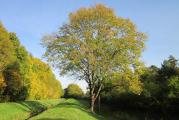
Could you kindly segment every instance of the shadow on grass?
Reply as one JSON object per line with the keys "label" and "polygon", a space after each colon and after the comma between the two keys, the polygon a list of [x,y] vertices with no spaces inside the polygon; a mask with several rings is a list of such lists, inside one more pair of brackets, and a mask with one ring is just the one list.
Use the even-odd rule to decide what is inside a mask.
{"label": "shadow on grass", "polygon": [[47,110],[47,106],[44,105],[38,101],[25,101],[23,102],[19,102],[19,104],[20,104],[26,108],[28,109],[23,109],[24,111],[29,112],[30,112],[30,115],[28,119],[36,115],[37,115],[42,112],[46,110]]}
{"label": "shadow on grass", "polygon": [[66,120],[68,119],[58,118],[43,118],[39,119],[36,120]]}
{"label": "shadow on grass", "polygon": [[[105,118],[101,116],[94,113],[90,112],[91,111],[86,109],[89,107],[86,106],[86,102],[75,103],[71,103],[65,102],[67,103],[61,103],[56,106],[58,108],[59,107],[60,108],[64,107],[62,108],[71,108],[78,109],[83,112],[88,114],[90,116],[99,120],[105,120]],[[69,119],[60,118],[57,120],[67,120]],[[49,120],[54,120],[50,118],[49,118]],[[46,118],[46,120],[48,120],[48,118]],[[41,118],[40,120],[42,120]],[[44,119],[45,120],[45,117]]]}
{"label": "shadow on grass", "polygon": [[[90,120],[90,117],[93,118],[100,120],[105,120],[107,119],[103,119],[105,118],[101,116],[96,114],[91,113],[90,110],[86,109],[88,108],[88,103],[84,101],[78,101],[71,99],[67,99],[65,102],[61,103],[60,103],[53,108],[56,109],[57,108],[66,109],[67,112],[68,110],[68,108],[73,109],[79,110],[78,112],[82,113],[83,114],[84,112],[84,116],[86,113],[87,117],[88,115]],[[60,114],[61,113],[59,110],[59,113],[55,113],[55,114],[59,114],[60,115],[55,117],[56,118],[53,118],[53,114],[51,114],[47,116],[42,117],[43,115],[39,118],[37,116],[36,120],[69,120],[69,118],[64,118],[65,116]],[[84,120],[82,119],[84,118],[80,118],[80,115],[79,118],[80,119]],[[47,113],[49,112],[47,111],[46,111]],[[73,116],[72,117],[73,119]]]}
{"label": "shadow on grass", "polygon": [[[99,120],[111,120],[106,118],[105,118],[102,116],[97,114],[93,114],[88,108],[88,102],[84,101],[71,101],[66,100],[65,102],[61,103],[58,104],[53,107],[58,108],[71,108],[80,110],[82,113],[87,114],[87,115]],[[26,119],[26,120],[34,117],[40,114],[46,110],[47,110],[47,108],[47,107],[38,101],[26,101],[24,102],[20,102],[18,103],[22,105],[26,108],[29,108],[27,109],[23,109],[26,110],[26,111],[31,113],[29,117],[29,118]],[[49,116],[45,117],[45,116],[42,118],[38,118],[35,120],[70,120],[66,118],[63,118],[60,114],[60,112],[58,118],[53,118],[53,114],[48,117]],[[49,111],[45,111],[47,112]]]}

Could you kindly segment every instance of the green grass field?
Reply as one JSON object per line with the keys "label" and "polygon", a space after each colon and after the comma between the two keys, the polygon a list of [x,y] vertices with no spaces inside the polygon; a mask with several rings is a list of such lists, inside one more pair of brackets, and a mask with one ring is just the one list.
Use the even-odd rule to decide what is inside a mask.
{"label": "green grass field", "polygon": [[80,101],[73,99],[69,99],[65,101],[65,102],[58,105],[53,108],[46,111],[32,118],[31,120],[101,120],[99,119],[104,120],[104,117],[97,115],[92,114],[88,109],[88,105],[86,101]]}
{"label": "green grass field", "polygon": [[66,99],[58,99],[56,100],[49,100],[33,101],[16,102],[14,102],[0,103],[0,120],[24,120],[36,115],[37,114],[38,114],[43,111],[56,105],[63,102]]}
{"label": "green grass field", "polygon": [[23,120],[27,119],[34,120],[113,120],[113,119],[108,117],[95,114],[92,114],[89,110],[89,106],[88,102],[83,100],[67,99],[62,99],[58,100],[52,100],[32,101],[28,101],[16,103],[12,102],[6,103],[0,103],[0,120]]}

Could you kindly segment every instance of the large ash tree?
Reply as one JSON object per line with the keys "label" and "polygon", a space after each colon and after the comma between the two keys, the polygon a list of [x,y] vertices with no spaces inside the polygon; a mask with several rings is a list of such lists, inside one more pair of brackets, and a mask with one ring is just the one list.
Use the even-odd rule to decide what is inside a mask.
{"label": "large ash tree", "polygon": [[135,25],[128,19],[121,18],[116,16],[113,10],[104,6],[104,5],[99,4],[89,8],[82,8],[77,11],[73,13],[69,14],[69,20],[67,23],[60,27],[58,33],[51,35],[45,36],[42,42],[43,45],[46,49],[45,57],[47,58],[48,62],[54,66],[59,69],[61,74],[69,74],[77,76],[80,80],[84,80],[87,82],[91,100],[91,111],[94,112],[94,106],[95,102],[104,86],[104,81],[105,81],[111,78],[114,72],[123,72],[130,69],[130,70],[135,71],[139,62],[139,58],[144,47],[144,42],[146,38],[145,34],[137,31]]}

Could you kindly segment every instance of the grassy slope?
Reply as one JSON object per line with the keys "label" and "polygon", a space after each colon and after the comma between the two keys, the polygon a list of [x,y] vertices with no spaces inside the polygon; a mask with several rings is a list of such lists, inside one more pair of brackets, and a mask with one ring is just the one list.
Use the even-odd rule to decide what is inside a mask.
{"label": "grassy slope", "polygon": [[16,102],[0,103],[0,120],[23,120],[28,119],[30,118],[32,120],[113,120],[112,118],[101,116],[96,114],[92,114],[89,110],[89,106],[88,102],[83,100],[67,99],[62,99],[58,100],[51,100],[31,101],[27,101],[15,103]]}
{"label": "grassy slope", "polygon": [[33,120],[113,120],[110,118],[105,117],[95,114],[91,114],[93,113],[89,112],[88,107],[88,103],[86,101],[82,101],[71,99],[66,100],[65,102],[61,103],[53,108],[46,111],[30,119]]}
{"label": "grassy slope", "polygon": [[17,103],[13,102],[7,103],[0,103],[0,120],[23,120],[29,118],[29,117],[34,115],[46,109],[56,105],[65,100],[63,99],[59,100],[49,100],[33,101],[26,101]]}

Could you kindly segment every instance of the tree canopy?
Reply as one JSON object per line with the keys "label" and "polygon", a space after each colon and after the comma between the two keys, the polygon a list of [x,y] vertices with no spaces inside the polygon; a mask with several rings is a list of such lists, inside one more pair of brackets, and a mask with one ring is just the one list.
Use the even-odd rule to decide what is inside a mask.
{"label": "tree canopy", "polygon": [[0,21],[0,72],[2,72],[7,66],[9,64],[13,61],[15,56],[14,54],[14,50],[12,42],[11,43],[9,34]]}
{"label": "tree canopy", "polygon": [[0,101],[16,101],[30,99],[32,100],[37,99],[59,98],[63,95],[63,91],[60,82],[56,79],[49,66],[45,63],[29,54],[27,50],[26,50],[24,46],[22,46],[18,38],[15,33],[9,33],[0,23]]}
{"label": "tree canopy", "polygon": [[62,86],[61,86],[60,82],[56,79],[49,66],[40,60],[36,58],[31,57],[31,61],[30,61],[31,66],[30,73],[30,82],[28,99],[50,99],[48,98],[55,99],[60,98],[63,94]]}

